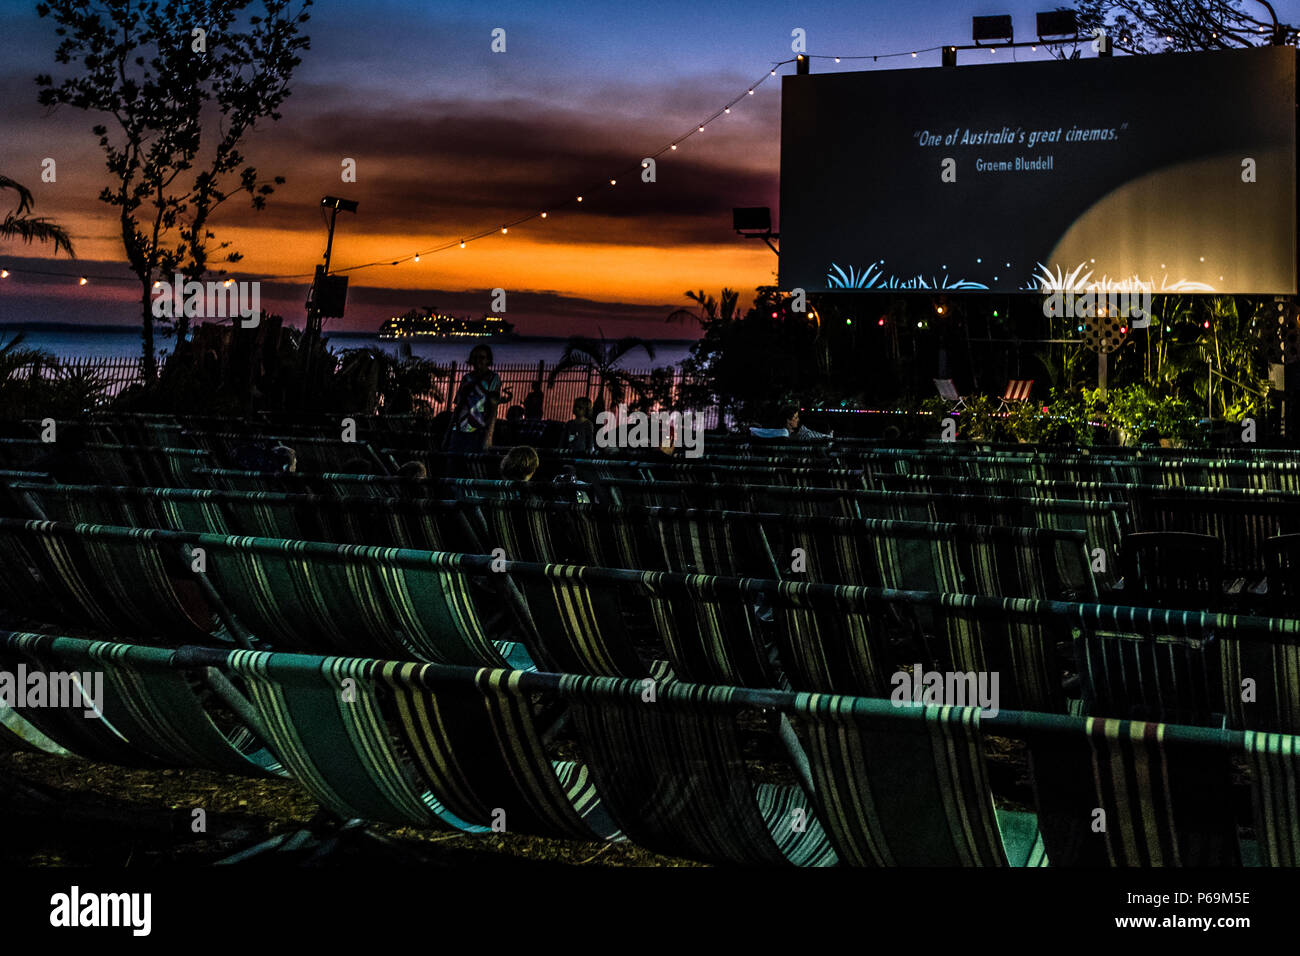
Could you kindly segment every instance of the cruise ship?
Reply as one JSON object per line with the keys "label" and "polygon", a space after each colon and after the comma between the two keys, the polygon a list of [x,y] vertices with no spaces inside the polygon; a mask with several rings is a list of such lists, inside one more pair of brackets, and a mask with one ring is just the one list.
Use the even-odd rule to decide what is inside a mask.
{"label": "cruise ship", "polygon": [[476,319],[439,313],[430,308],[419,310],[413,309],[401,315],[389,318],[382,325],[378,333],[379,338],[385,340],[414,339],[445,341],[477,339],[497,341],[513,338],[513,325],[500,316],[485,315],[480,319]]}

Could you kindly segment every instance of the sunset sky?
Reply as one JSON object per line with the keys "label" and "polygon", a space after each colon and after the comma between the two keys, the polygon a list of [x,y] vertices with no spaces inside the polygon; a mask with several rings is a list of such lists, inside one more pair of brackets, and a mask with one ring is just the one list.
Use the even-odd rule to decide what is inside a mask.
{"label": "sunset sky", "polygon": [[[791,29],[804,28],[812,54],[872,55],[969,41],[971,14],[1011,12],[1020,38],[1031,38],[1034,12],[1053,3],[852,2],[758,3],[718,2],[344,2],[321,0],[305,28],[311,39],[279,123],[265,123],[245,144],[261,175],[288,179],[259,214],[232,199],[214,229],[244,254],[241,277],[309,273],[323,256],[325,237],[318,202],[327,192],[359,201],[359,215],[340,215],[334,267],[398,258],[585,195],[585,202],[498,235],[411,262],[351,272],[348,318],[328,327],[371,331],[387,316],[417,305],[476,315],[489,311],[489,290],[500,286],[510,293],[507,315],[524,333],[682,334],[690,330],[662,322],[689,289],[739,288],[746,306],[756,285],[773,282],[777,259],[762,242],[742,241],[730,229],[733,205],[778,206],[780,80],[773,78],[658,163],[658,182],[646,185],[635,174],[607,182],[711,114],[791,54]],[[38,257],[49,250],[0,241],[0,263],[15,271],[0,287],[0,322],[79,321],[126,324],[139,321],[132,284],[98,281],[79,288],[76,275],[126,275],[114,212],[95,198],[109,176],[91,127],[102,118],[67,109],[49,116],[37,103],[36,73],[58,72],[52,21],[37,18],[33,3],[0,0],[1,173],[28,185],[38,198],[35,212],[66,224],[75,238],[79,261]],[[300,325],[306,280],[264,285],[263,303]],[[873,63],[814,61],[814,71],[936,66],[938,52]],[[357,183],[340,182],[340,162],[347,156],[357,161]],[[507,30],[507,52],[490,52],[491,30]],[[43,158],[57,161],[57,183],[40,182]],[[45,278],[21,273],[24,265],[73,278]]]}

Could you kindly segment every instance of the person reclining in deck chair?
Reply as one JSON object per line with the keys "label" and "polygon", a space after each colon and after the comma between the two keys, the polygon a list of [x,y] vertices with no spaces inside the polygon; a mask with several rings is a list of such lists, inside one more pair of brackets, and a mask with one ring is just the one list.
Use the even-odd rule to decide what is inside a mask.
{"label": "person reclining in deck chair", "polygon": [[790,405],[782,408],[782,415],[785,421],[785,426],[788,436],[792,440],[812,440],[833,438],[833,432],[827,433],[821,433],[800,424],[800,410],[798,406]]}

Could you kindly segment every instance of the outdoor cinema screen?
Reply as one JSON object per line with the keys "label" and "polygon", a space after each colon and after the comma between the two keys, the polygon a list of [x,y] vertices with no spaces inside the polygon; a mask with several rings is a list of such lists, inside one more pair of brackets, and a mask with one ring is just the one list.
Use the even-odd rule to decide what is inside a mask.
{"label": "outdoor cinema screen", "polygon": [[[782,288],[1023,291],[1107,289],[1293,295],[1296,290],[1296,50],[1280,46],[1228,52],[1127,56],[785,77],[783,86],[780,219]],[[1003,59],[1009,52],[964,51],[962,56]]]}

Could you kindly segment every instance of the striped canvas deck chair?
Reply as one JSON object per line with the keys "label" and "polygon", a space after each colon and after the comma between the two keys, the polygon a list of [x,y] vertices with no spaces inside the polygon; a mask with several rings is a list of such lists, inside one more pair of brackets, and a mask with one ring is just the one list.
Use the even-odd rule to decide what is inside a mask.
{"label": "striped canvas deck chair", "polygon": [[54,486],[22,485],[31,505],[31,517],[61,522],[95,524],[214,533],[228,533],[235,530],[217,494],[205,489],[164,489],[95,485],[60,485]]}
{"label": "striped canvas deck chair", "polygon": [[[777,577],[777,562],[760,523],[754,516],[741,512],[665,509],[610,509],[608,513],[622,527],[625,538],[633,538],[634,529],[646,528],[651,539],[659,548],[658,561],[651,554],[645,554],[640,570],[667,570],[680,573],[763,578]],[[594,520],[601,520],[596,511],[589,511]]]}
{"label": "striped canvas deck chair", "polygon": [[[532,661],[516,647],[496,643],[487,630],[473,590],[473,579],[494,576],[491,558],[390,548],[271,539],[197,535],[195,544],[207,550],[208,579],[242,626],[275,649],[373,654],[478,666],[507,666],[507,655],[514,666],[532,667]],[[519,607],[506,607],[513,617],[526,621]],[[512,599],[512,591],[501,590],[501,605]]]}
{"label": "striped canvas deck chair", "polygon": [[50,474],[38,472],[6,470],[0,469],[0,516],[19,518],[31,517],[33,513],[33,504],[25,493],[26,486],[34,484],[45,485],[53,484]]}
{"label": "striped canvas deck chair", "polygon": [[771,600],[774,620],[773,638],[778,648],[779,660],[790,686],[795,690],[887,698],[892,691],[891,678],[901,664],[931,663],[928,650],[923,647],[920,621],[891,606],[877,589],[819,585],[796,582],[782,582]]}
{"label": "striped canvas deck chair", "polygon": [[1039,828],[1052,866],[1234,866],[1240,862],[1235,820],[1228,732],[1104,718],[1042,718],[1024,732],[1030,755]]}
{"label": "striped canvas deck chair", "polygon": [[[502,823],[512,832],[584,840],[616,838],[584,765],[573,760],[552,760],[544,747],[535,704],[516,689],[517,672],[446,668],[370,660],[241,652],[229,655],[225,664],[243,679],[270,735],[272,748],[315,799],[341,817],[486,833]],[[204,661],[211,653],[191,652]]]}
{"label": "striped canvas deck chair", "polygon": [[1293,534],[1300,530],[1300,501],[1236,493],[1229,490],[1189,487],[1174,491],[1152,488],[1136,489],[1130,497],[1133,509],[1135,531],[1182,531],[1212,536],[1222,542],[1224,570],[1234,591],[1257,588],[1269,572],[1266,563],[1269,539],[1282,534]]}
{"label": "striped canvas deck chair", "polygon": [[821,515],[847,517],[876,517],[906,520],[934,520],[934,512],[926,496],[901,497],[872,490],[825,488],[792,488],[762,485],[741,485],[751,502],[748,508],[729,507],[724,510],[750,510],[760,512],[802,515]]}
{"label": "striped canvas deck chair", "polygon": [[102,526],[0,519],[0,605],[35,621],[88,628],[101,633],[179,642],[207,642],[219,624],[216,609],[191,576],[188,551],[181,552],[187,539],[166,537],[170,532]]}
{"label": "striped canvas deck chair", "polygon": [[1087,626],[1081,630],[1076,651],[1082,682],[1082,712],[1088,715],[1222,728],[1225,722],[1223,690],[1220,669],[1220,647],[1213,629],[1193,629],[1193,634],[1159,632],[1152,623],[1135,620],[1132,630]]}
{"label": "striped canvas deck chair", "polygon": [[933,380],[937,393],[942,400],[950,405],[950,412],[956,413],[966,409],[966,403],[958,391],[953,378],[943,379],[935,378]]}
{"label": "striped canvas deck chair", "polygon": [[997,412],[1004,412],[1012,407],[1029,401],[1034,382],[1034,380],[1014,380],[1009,380],[1006,390],[1001,397]]}
{"label": "striped canvas deck chair", "polygon": [[1190,610],[1226,610],[1229,600],[1223,592],[1223,543],[1213,536],[1189,532],[1147,531],[1127,535],[1120,556],[1120,572],[1123,577],[1123,596],[1125,601],[1143,606],[1182,608]]}
{"label": "striped canvas deck chair", "polygon": [[1228,727],[1248,730],[1300,734],[1300,619],[1288,618],[1249,619],[1228,615],[1229,625],[1216,629],[1222,678],[1222,700],[1227,713]]}
{"label": "striped canvas deck chair", "polygon": [[[138,767],[189,767],[250,776],[283,776],[283,770],[248,727],[228,717],[214,717],[214,709],[186,674],[172,665],[172,650],[19,632],[0,632],[0,661],[11,674],[22,664],[28,674],[43,673],[48,687],[71,686],[73,690],[56,701],[52,695],[41,702],[16,701],[16,712],[67,751],[91,760]],[[93,676],[84,695],[70,679],[71,675],[102,674],[102,699],[98,699]]]}
{"label": "striped canvas deck chair", "polygon": [[804,727],[818,815],[842,864],[858,866],[1044,866],[1048,861],[1033,813],[995,809],[983,749],[978,707],[895,706],[888,701],[804,693],[796,720]]}
{"label": "striped canvas deck chair", "polygon": [[[799,785],[755,782],[746,763],[743,727],[767,723],[759,709],[741,703],[739,688],[668,682],[654,684],[654,703],[646,702],[647,684],[637,680],[565,676],[560,678],[561,693],[569,701],[574,730],[606,812],[628,839],[655,852],[734,865],[832,866],[837,860],[806,791]],[[787,771],[798,779],[800,771],[787,765]]]}
{"label": "striped canvas deck chair", "polygon": [[477,517],[475,528],[486,554],[502,548],[506,559],[539,563],[573,564],[627,567],[630,544],[625,545],[612,521],[595,524],[582,520],[584,506],[576,506],[571,503],[472,497],[465,499],[465,503]]}
{"label": "striped canvas deck chair", "polygon": [[213,464],[207,452],[188,448],[173,448],[102,443],[98,444],[85,445],[86,483],[159,487],[189,487],[193,482],[193,470]]}
{"label": "striped canvas deck chair", "polygon": [[1291,735],[1247,732],[1243,735],[1246,759],[1251,771],[1253,814],[1255,841],[1242,841],[1242,854],[1245,865],[1276,867],[1300,867],[1300,809],[1295,798],[1300,780],[1300,738]]}

